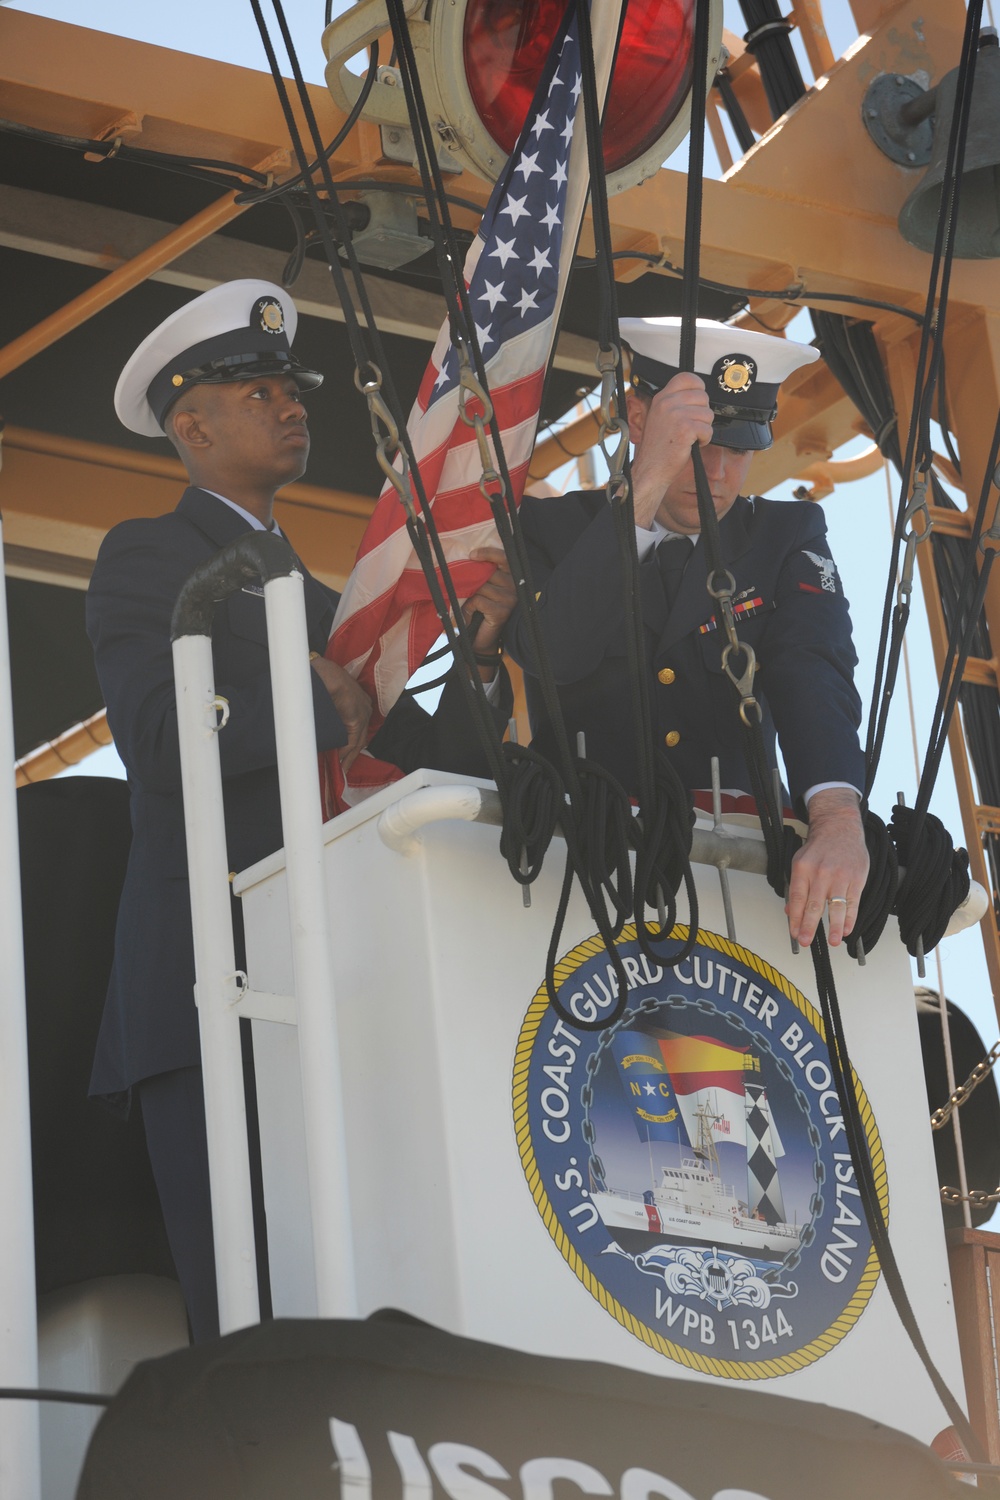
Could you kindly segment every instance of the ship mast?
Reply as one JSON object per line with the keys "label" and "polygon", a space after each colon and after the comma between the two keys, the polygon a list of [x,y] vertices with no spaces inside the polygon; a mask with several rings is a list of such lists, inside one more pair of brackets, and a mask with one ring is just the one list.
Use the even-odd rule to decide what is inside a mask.
{"label": "ship mast", "polygon": [[711,1127],[722,1120],[722,1115],[710,1109],[705,1103],[701,1103],[695,1113],[698,1124],[698,1135],[694,1148],[695,1156],[710,1165],[714,1175],[721,1176],[718,1152],[711,1134]]}

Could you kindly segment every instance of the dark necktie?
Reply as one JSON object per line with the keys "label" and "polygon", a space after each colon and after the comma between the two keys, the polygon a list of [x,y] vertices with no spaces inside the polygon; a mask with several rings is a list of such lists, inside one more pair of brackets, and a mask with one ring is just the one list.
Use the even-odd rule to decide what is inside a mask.
{"label": "dark necktie", "polygon": [[680,590],[684,572],[693,552],[692,540],[684,536],[676,536],[660,542],[656,549],[656,561],[662,581],[668,609],[673,608]]}

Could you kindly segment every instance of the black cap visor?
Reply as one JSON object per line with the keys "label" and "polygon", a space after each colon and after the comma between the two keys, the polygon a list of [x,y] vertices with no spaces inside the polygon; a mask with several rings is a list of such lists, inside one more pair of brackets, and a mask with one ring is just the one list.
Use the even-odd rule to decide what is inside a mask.
{"label": "black cap visor", "polygon": [[754,421],[743,419],[728,419],[715,414],[713,424],[712,445],[743,451],[761,451],[771,448],[774,443],[769,422]]}
{"label": "black cap visor", "polygon": [[283,334],[267,347],[261,347],[261,334],[251,329],[238,330],[188,349],[157,374],[147,390],[148,403],[161,428],[172,405],[194,385],[227,383],[265,376],[287,375],[294,379],[300,391],[312,390],[323,383],[321,373],[302,367],[292,354]]}

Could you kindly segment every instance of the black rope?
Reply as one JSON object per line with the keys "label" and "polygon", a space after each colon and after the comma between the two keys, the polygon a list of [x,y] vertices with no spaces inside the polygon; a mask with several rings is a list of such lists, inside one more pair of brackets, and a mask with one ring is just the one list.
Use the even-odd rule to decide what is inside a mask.
{"label": "black rope", "polygon": [[901,484],[889,564],[866,743],[867,791],[873,786],[881,752],[879,729],[895,686],[894,668],[898,668],[899,649],[891,649],[893,597],[913,476],[918,467],[927,472],[930,468],[929,413],[938,371],[954,247],[957,202],[960,189],[975,70],[976,44],[982,13],[982,0],[970,0],[958,73],[955,111],[949,132],[942,192],[942,208],[937,225],[914,383],[911,421],[901,466]]}
{"label": "black rope", "polygon": [[[638,816],[631,822],[630,839],[637,860],[633,895],[636,938],[641,950],[656,964],[671,967],[691,952],[697,930],[697,897],[689,860],[693,819],[690,798],[660,750],[654,753],[645,626],[641,608],[641,589],[630,466],[626,452],[622,477],[610,499],[624,586],[626,653],[639,781]],[[581,47],[581,82],[591,173],[592,218],[599,275],[598,337],[602,351],[620,349],[616,288],[612,268],[613,250],[603,158],[603,145],[588,5],[576,0]],[[689,938],[668,951],[663,948],[677,922],[677,894],[683,881],[690,905]],[[624,416],[627,401],[620,358],[615,368],[615,410]],[[658,921],[646,920],[646,907],[658,912]]]}
{"label": "black rope", "polygon": [[[812,947],[816,977],[832,1071],[840,1102],[853,1164],[875,1250],[897,1312],[948,1413],[971,1453],[978,1454],[978,1443],[966,1417],[929,1356],[902,1283],[881,1210],[857,1102],[851,1083],[851,1068],[823,928],[818,927]],[[746,759],[768,846],[768,877],[775,889],[784,890],[785,870],[778,874],[779,858],[790,861],[792,842],[782,837],[779,851],[780,810],[774,809],[763,750],[751,719],[745,739]],[[685,244],[685,279],[682,309],[681,368],[693,369],[698,272],[698,239],[692,228],[693,217],[700,209],[700,184],[689,180]],[[697,447],[693,454],[698,493],[698,500],[710,567],[718,569],[717,528],[713,528],[714,508],[705,481]],[[760,25],[780,18],[773,0],[741,0],[748,22]],[[703,120],[704,98],[700,99],[702,115],[698,117],[698,16],[696,12],[694,80],[692,91],[692,122]],[[702,148],[697,128],[692,130],[689,172],[701,174]],[[778,111],[786,107],[772,77],[772,108]],[[788,47],[787,38],[773,30],[770,38],[761,42],[762,49],[774,40]],[[804,90],[787,77],[791,103]],[[921,341],[926,344],[931,312],[929,304]],[[708,10],[703,0],[698,12]]]}
{"label": "black rope", "polygon": [[271,184],[269,176],[254,169],[226,160],[182,156],[131,145],[119,140],[92,140],[49,131],[3,118],[0,122],[0,132],[35,140],[101,157],[105,160],[119,160],[155,166],[182,173],[216,185],[227,186],[226,177],[233,179],[227,184],[232,188],[244,190],[248,179],[266,188]]}
{"label": "black rope", "polygon": [[918,826],[928,807],[943,756],[948,734],[961,689],[966,664],[976,637],[996,552],[998,521],[997,515],[987,534],[995,545],[984,549],[982,565],[976,575],[976,561],[983,536],[989,498],[997,476],[997,462],[1000,455],[1000,410],[998,413],[971,532],[959,597],[967,602],[963,617],[956,618],[951,629],[929,736],[928,746],[915,804]]}
{"label": "black rope", "polygon": [[979,1441],[964,1412],[939,1371],[926,1346],[907,1294],[888,1233],[887,1222],[882,1209],[856,1093],[856,1079],[850,1062],[824,929],[820,924],[813,941],[812,954],[817,988],[834,1085],[840,1102],[845,1134],[865,1217],[885,1282],[903,1326],[968,1454],[974,1459],[984,1457]]}
{"label": "black rope", "polygon": [[929,813],[919,820],[916,810],[898,804],[893,810],[890,830],[899,863],[905,870],[893,908],[898,917],[901,939],[911,955],[932,950],[943,936],[952,915],[968,896],[970,887],[969,858],[965,848],[955,849],[950,835],[939,819]]}
{"label": "black rope", "polygon": [[895,905],[899,880],[899,864],[895,847],[884,822],[867,808],[864,814],[864,832],[869,861],[869,872],[859,902],[858,912],[852,933],[845,941],[850,956],[855,959],[872,951],[879,940]]}
{"label": "black rope", "polygon": [[[553,1007],[575,1026],[596,1030],[617,1023],[627,1003],[627,977],[615,943],[616,932],[610,923],[602,890],[609,888],[603,867],[587,863],[597,850],[593,840],[587,845],[580,833],[587,825],[587,810],[577,762],[571,754],[556,688],[542,640],[526,552],[518,521],[498,423],[494,413],[490,428],[500,480],[499,490],[488,495],[498,532],[511,564],[519,598],[531,635],[542,693],[553,724],[568,805],[563,795],[560,824],[567,846],[567,863],[546,964],[546,984]],[[431,227],[447,304],[453,346],[466,348],[482,389],[489,389],[436,156],[436,142],[427,116],[409,34],[400,0],[388,0],[388,8],[421,176],[431,211]],[[561,1008],[555,982],[557,951],[575,873],[615,971],[619,989],[616,1005],[608,1016],[587,1025]],[[540,868],[540,859],[527,856],[518,836],[527,822],[519,806],[538,797],[539,778],[554,788],[555,782],[539,769],[535,758],[518,747],[504,751],[509,770],[531,766],[531,780],[524,794],[508,780],[505,812],[514,803],[516,829],[503,846],[511,871]],[[581,59],[588,53],[587,40],[581,30]],[[568,4],[562,25],[565,31],[572,9]],[[539,89],[555,64],[551,59]],[[545,829],[548,820],[539,819],[536,826]]]}
{"label": "black rope", "polygon": [[[436,154],[436,141],[427,116],[405,15],[400,0],[388,0],[388,10],[418,158],[418,164],[431,217],[431,227],[454,346],[467,349],[482,390],[488,391],[488,383],[450,217]],[[499,426],[495,413],[489,428],[501,483],[499,493],[491,492],[487,496],[502,545],[510,563],[519,603],[532,638],[542,698],[554,729],[562,775],[571,798],[579,795],[572,751],[569,744],[554,678],[545,652],[525,545],[521,532]],[[549,69],[545,68],[539,87],[547,82]]]}
{"label": "black rope", "polygon": [[[465,667],[458,675],[502,802],[505,794],[504,765],[493,719],[476,667],[474,649],[462,613],[409,441],[395,388],[342,207],[323,152],[324,146],[281,2],[272,1],[327,194],[376,356],[380,358],[384,396],[398,428],[401,448],[405,451],[422,515],[407,517],[407,530],[426,579],[431,598],[456,657]],[[285,120],[345,317],[345,321],[357,369],[371,376],[377,366],[369,356],[365,339],[312,177],[308,172],[308,160],[259,0],[250,1],[272,74]]]}
{"label": "black rope", "polygon": [[717,74],[713,85],[718,92],[725,108],[741,151],[745,154],[755,143],[756,138],[736,95],[727,68],[723,67]]}
{"label": "black rope", "polygon": [[274,187],[257,192],[252,190],[239,196],[236,202],[259,203],[276,196],[284,195],[304,182],[307,176],[311,178],[319,168],[322,160],[328,162],[353,129],[361,115],[377,79],[379,58],[379,47],[377,39],[372,45],[369,65],[360,94],[340,129],[318,158],[292,178],[284,180]]}
{"label": "black rope", "polygon": [[[700,0],[696,7],[692,65],[691,124],[685,219],[684,276],[682,287],[679,369],[693,372],[695,364],[700,261],[701,219],[703,188],[706,85],[711,25],[708,0]],[[768,854],[768,878],[774,889],[784,896],[784,847],[782,810],[776,805],[774,785],[763,744],[759,708],[740,703],[741,741]],[[733,585],[724,563],[719,522],[705,469],[700,444],[694,443],[691,452],[702,540],[706,553],[709,593],[716,599]],[[746,668],[750,661],[744,650],[742,666]],[[732,671],[740,670],[734,660]]]}
{"label": "black rope", "polygon": [[63,1404],[108,1407],[112,1404],[114,1398],[110,1396],[46,1388],[0,1387],[0,1400],[9,1400],[58,1403]]}
{"label": "black rope", "polygon": [[741,9],[748,28],[744,38],[747,49],[756,57],[772,117],[776,120],[788,110],[805,92],[804,82],[789,37],[793,25],[781,15],[777,0],[740,0]]}

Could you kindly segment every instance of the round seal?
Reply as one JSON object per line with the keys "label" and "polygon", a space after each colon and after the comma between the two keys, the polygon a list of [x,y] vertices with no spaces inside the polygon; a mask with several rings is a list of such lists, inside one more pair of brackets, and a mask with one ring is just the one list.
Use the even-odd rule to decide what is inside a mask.
{"label": "round seal", "polygon": [[280,303],[274,298],[260,298],[255,306],[255,310],[261,330],[270,334],[281,334],[285,328],[283,310]]}
{"label": "round seal", "polygon": [[[634,927],[624,929],[618,947],[629,982],[628,1007],[617,1025],[599,1034],[575,1029],[551,1010],[543,985],[532,1000],[520,1032],[513,1076],[513,1109],[523,1168],[538,1211],[568,1265],[605,1309],[645,1344],[687,1367],[720,1377],[755,1380],[793,1372],[824,1356],[862,1315],[878,1279],[878,1263],[864,1219],[819,1014],[790,981],[752,951],[702,929],[691,957],[671,970],[653,966],[638,948]],[[616,980],[601,940],[596,935],[574,948],[555,969],[560,997],[568,1013],[590,1022],[616,1003]],[[888,1221],[886,1170],[876,1123],[859,1080],[854,1081],[884,1215]]]}
{"label": "round seal", "polygon": [[717,361],[712,371],[712,376],[720,388],[728,394],[746,394],[755,383],[757,370],[756,363],[748,356],[736,354],[724,357]]}

